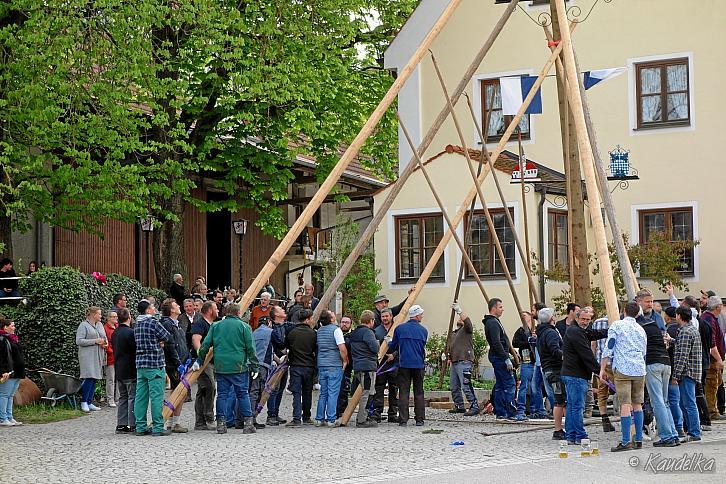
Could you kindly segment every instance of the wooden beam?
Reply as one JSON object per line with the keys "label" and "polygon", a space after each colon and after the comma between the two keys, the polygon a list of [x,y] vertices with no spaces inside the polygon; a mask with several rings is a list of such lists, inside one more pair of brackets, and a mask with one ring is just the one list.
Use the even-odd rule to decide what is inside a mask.
{"label": "wooden beam", "polygon": [[[452,237],[452,233],[449,229],[441,239],[422,272],[416,284],[411,291],[388,333],[388,337],[391,337],[396,327],[402,323],[407,316],[407,312],[418,296],[434,269],[439,259]],[[496,160],[502,152],[522,117],[564,46],[561,42],[555,49],[540,72],[533,86],[524,100],[522,105],[502,136],[491,157]],[[484,182],[485,177],[491,170],[493,164],[489,163],[477,179],[477,183],[472,187],[461,204],[459,209],[452,220],[453,225],[458,227],[467,211],[470,204],[477,197],[477,190],[476,184],[480,185]],[[348,406],[340,420],[343,425],[347,424],[354,409],[360,399],[363,390],[359,386],[349,401]],[[381,343],[379,351],[379,360],[386,354],[388,347],[387,339]]]}
{"label": "wooden beam", "polygon": [[[594,165],[594,158],[585,120],[583,104],[578,87],[578,76],[570,32],[569,28],[563,28],[561,32],[561,40],[558,46],[564,53],[568,95],[575,125],[579,151],[586,182],[590,211],[590,215],[592,219],[603,290],[605,297],[608,319],[613,322],[619,319],[618,301],[614,283],[612,268],[610,261],[607,241],[602,214],[600,210],[601,198]],[[553,0],[556,6],[557,14],[560,25],[568,25],[564,0]]]}
{"label": "wooden beam", "polygon": [[[378,190],[373,189],[369,190],[365,190],[346,192],[342,192],[335,194],[329,194],[323,199],[322,203],[330,203],[335,202],[338,196],[347,196],[351,201],[356,200],[364,200],[370,198],[378,192]],[[300,197],[277,201],[277,205],[300,205],[310,203],[314,197],[310,196],[311,197]]]}
{"label": "wooden beam", "polygon": [[[316,322],[323,308],[327,308],[334,295],[353,266],[365,249],[408,179],[417,167],[414,156],[412,156],[397,181],[388,188],[388,193],[386,197],[375,210],[374,217],[361,235],[359,241],[341,267],[321,298],[312,317]],[[466,70],[453,93],[454,104],[468,87],[471,80],[486,55],[503,29],[517,5],[519,0],[514,0],[505,10],[486,41]],[[449,108],[447,103],[442,109],[437,116],[421,142],[417,151],[421,158],[433,141],[436,134],[449,115]]]}
{"label": "wooden beam", "polygon": [[462,0],[450,0],[449,4],[404,67],[400,70],[396,79],[357,135],[293,225],[257,276],[244,293],[240,303],[242,307],[248,307],[256,296],[262,287],[285,257],[302,232],[338,181],[350,163],[357,155],[363,145],[373,132],[375,128],[406,82],[411,76],[425,53],[431,46],[460,4]]}

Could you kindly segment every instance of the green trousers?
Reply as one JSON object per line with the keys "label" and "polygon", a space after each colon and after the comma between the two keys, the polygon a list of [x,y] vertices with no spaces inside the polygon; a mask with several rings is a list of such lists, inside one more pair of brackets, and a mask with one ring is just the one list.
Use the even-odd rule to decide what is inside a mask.
{"label": "green trousers", "polygon": [[147,419],[147,411],[150,403],[153,427],[151,431],[155,433],[164,431],[163,408],[165,385],[165,372],[163,368],[138,368],[137,372],[136,395],[134,405],[136,420],[136,428],[137,432],[142,432],[146,430],[148,424]]}

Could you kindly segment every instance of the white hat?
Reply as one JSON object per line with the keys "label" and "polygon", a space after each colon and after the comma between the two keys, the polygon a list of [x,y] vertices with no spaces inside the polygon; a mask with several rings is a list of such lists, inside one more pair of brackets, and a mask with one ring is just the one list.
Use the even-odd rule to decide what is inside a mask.
{"label": "white hat", "polygon": [[414,305],[412,306],[411,306],[408,312],[408,317],[411,318],[423,314],[424,312],[423,308],[419,305]]}

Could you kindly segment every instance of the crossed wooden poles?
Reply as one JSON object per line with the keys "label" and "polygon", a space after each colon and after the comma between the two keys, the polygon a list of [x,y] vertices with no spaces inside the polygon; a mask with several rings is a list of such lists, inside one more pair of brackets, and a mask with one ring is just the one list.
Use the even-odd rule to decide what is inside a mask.
{"label": "crossed wooden poles", "polygon": [[[568,95],[576,123],[578,144],[584,169],[594,228],[607,308],[608,317],[612,322],[618,318],[617,301],[608,252],[603,218],[599,208],[601,201],[593,152],[584,112],[584,100],[578,88],[577,71],[569,29],[563,29],[561,41],[552,46],[551,54],[540,71],[532,88],[491,154],[487,151],[485,134],[476,123],[482,146],[480,169],[475,173],[454,107],[468,86],[472,78],[517,6],[519,0],[512,0],[450,96],[447,90],[435,59],[431,55],[447,104],[442,108],[416,150],[405,126],[401,121],[402,131],[414,154],[380,205],[371,222],[362,233],[356,246],[345,261],[320,300],[313,316],[317,320],[359,257],[366,249],[370,240],[409,177],[417,168],[421,170],[440,208],[448,227],[406,300],[389,333],[390,337],[397,326],[406,320],[408,310],[419,295],[452,237],[461,251],[463,261],[470,269],[484,298],[488,300],[486,291],[469,256],[467,248],[456,233],[456,229],[477,197],[482,207],[520,317],[522,310],[481,186],[488,174],[492,174],[510,226],[514,231],[514,226],[493,166],[517,127],[523,115],[549,71],[563,54],[566,78],[576,82],[568,82]],[[243,296],[240,303],[242,307],[247,307],[283,259],[364,143],[462,1],[451,0],[446,8],[406,65],[399,71],[398,77],[365,124]],[[455,215],[450,219],[421,160],[448,115],[452,116],[474,184]],[[524,250],[515,231],[515,244],[525,265],[529,293],[536,299],[537,293]],[[341,424],[347,424],[360,398],[362,391],[360,385],[352,397],[341,419]],[[187,387],[179,384],[170,397],[170,402],[175,406],[186,397]],[[560,25],[567,25],[564,0],[555,0]],[[213,357],[210,350],[201,369],[196,372],[190,372],[184,377],[190,385]],[[379,352],[379,361],[387,351],[389,338],[382,342]],[[171,409],[164,407],[164,419],[171,415]],[[469,111],[476,122],[473,109],[468,101]]]}

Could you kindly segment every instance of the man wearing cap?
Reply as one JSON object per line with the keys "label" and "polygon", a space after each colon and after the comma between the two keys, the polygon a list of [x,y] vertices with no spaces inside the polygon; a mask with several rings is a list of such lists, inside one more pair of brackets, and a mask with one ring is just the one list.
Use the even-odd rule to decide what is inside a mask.
{"label": "man wearing cap", "polygon": [[518,356],[514,353],[515,365],[509,358],[511,343],[499,319],[504,312],[502,301],[497,298],[491,298],[488,303],[489,314],[486,315],[483,321],[485,328],[485,335],[489,345],[488,358],[493,367],[495,375],[495,383],[491,394],[497,419],[509,419],[514,420],[516,416],[516,406],[514,402],[516,388],[516,384],[513,374],[514,366],[519,364]]}
{"label": "man wearing cap", "polygon": [[712,290],[701,290],[700,293],[701,293],[700,300],[700,308],[701,312],[706,311],[708,308],[708,299],[711,297],[715,297],[716,293]]}
{"label": "man wearing cap", "polygon": [[[398,423],[398,361],[394,359],[395,360],[387,362],[381,373],[376,377],[373,419],[380,423],[384,407],[386,386],[388,386],[388,423]],[[384,341],[393,323],[393,317],[391,308],[384,308],[381,312],[382,324],[375,328],[374,332],[379,344]],[[389,347],[386,354],[394,354],[393,350]]]}
{"label": "man wearing cap", "polygon": [[723,305],[721,298],[715,295],[708,297],[706,301],[706,307],[701,316],[701,321],[710,326],[712,337],[712,346],[710,362],[710,366],[707,371],[704,388],[705,395],[709,411],[710,421],[726,419],[726,417],[720,415],[717,408],[717,392],[719,384],[722,380],[723,369],[724,365],[724,357],[726,354],[726,346],[724,343],[724,335],[719,324],[718,318],[722,311]]}
{"label": "man wearing cap", "polygon": [[[376,296],[374,300],[375,327],[379,327],[382,323],[381,311],[385,308],[389,308],[389,299],[385,295],[381,294]],[[402,308],[406,301],[406,298],[402,302],[395,306],[390,308],[393,318],[395,318],[400,312]],[[409,295],[412,292],[415,287],[415,285],[408,290]]]}
{"label": "man wearing cap", "polygon": [[388,356],[390,362],[397,356],[399,360],[399,400],[400,404],[399,409],[399,426],[406,426],[409,416],[409,408],[408,404],[411,385],[413,381],[414,403],[414,415],[417,426],[423,426],[425,418],[425,404],[423,384],[425,361],[425,346],[429,333],[421,323],[424,311],[420,305],[412,305],[408,312],[408,321],[396,327],[390,346],[394,352]]}
{"label": "man wearing cap", "polygon": [[138,303],[137,310],[139,314],[134,329],[134,335],[136,350],[137,385],[134,406],[134,412],[136,419],[136,435],[149,435],[147,413],[150,405],[153,425],[151,435],[156,436],[166,436],[171,434],[171,430],[164,430],[163,409],[165,381],[166,380],[165,367],[164,343],[171,343],[172,337],[154,317],[157,309],[147,300],[143,299]]}

